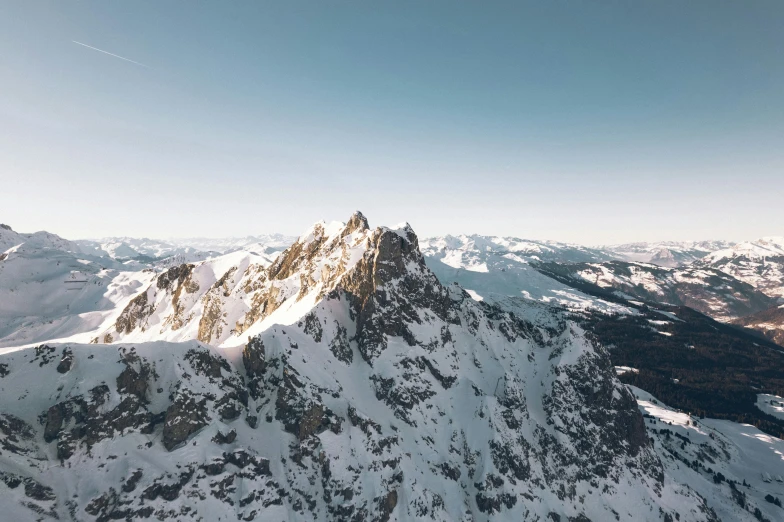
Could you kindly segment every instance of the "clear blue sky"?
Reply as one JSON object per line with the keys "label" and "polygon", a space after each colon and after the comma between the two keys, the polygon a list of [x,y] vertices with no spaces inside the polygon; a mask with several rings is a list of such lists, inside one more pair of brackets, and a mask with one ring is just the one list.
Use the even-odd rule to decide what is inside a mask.
{"label": "clear blue sky", "polygon": [[[409,221],[420,234],[481,233],[564,240],[591,244],[640,240],[706,238],[746,239],[784,233],[784,1],[739,1],[341,2],[27,1],[0,2],[0,220],[22,231],[46,229],[70,238],[121,235],[157,237],[242,235],[266,232],[299,233],[317,219],[346,220],[354,209],[362,209],[374,225]],[[145,65],[137,64],[72,43],[77,41]]]}

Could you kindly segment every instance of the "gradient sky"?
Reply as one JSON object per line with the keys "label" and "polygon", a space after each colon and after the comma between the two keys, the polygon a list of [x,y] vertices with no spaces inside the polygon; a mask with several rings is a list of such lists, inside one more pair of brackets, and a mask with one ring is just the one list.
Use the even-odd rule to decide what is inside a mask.
{"label": "gradient sky", "polygon": [[[358,2],[13,1],[0,2],[0,220],[20,231],[48,230],[70,238],[128,235],[164,238],[178,236],[234,236],[272,232],[298,234],[316,220],[346,220],[355,208],[364,211],[373,226],[408,221],[421,236],[451,233],[499,234],[596,244],[643,240],[724,238],[737,240],[784,234],[784,1],[708,1]],[[145,65],[137,64],[72,43],[81,42]]]}

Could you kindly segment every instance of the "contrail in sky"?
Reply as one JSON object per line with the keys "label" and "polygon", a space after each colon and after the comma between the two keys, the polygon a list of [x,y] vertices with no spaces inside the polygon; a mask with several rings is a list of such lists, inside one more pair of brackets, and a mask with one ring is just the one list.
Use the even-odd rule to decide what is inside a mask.
{"label": "contrail in sky", "polygon": [[148,66],[144,64],[123,57],[91,46],[77,41],[72,41],[73,43],[95,50],[114,57],[130,62],[143,67],[148,68]]}

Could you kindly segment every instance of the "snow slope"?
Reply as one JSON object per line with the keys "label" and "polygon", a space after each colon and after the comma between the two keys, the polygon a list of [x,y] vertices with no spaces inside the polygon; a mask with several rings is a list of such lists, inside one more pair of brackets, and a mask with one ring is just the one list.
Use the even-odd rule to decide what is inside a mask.
{"label": "snow slope", "polygon": [[784,520],[784,510],[764,498],[769,495],[784,502],[784,441],[761,432],[752,426],[728,421],[697,417],[673,409],[656,400],[652,395],[638,388],[630,387],[637,399],[640,409],[645,416],[646,427],[654,442],[654,447],[664,465],[665,473],[677,481],[687,483],[704,498],[721,520],[762,520],[754,515],[758,508],[761,515],[771,521]]}
{"label": "snow slope", "polygon": [[538,242],[509,238],[482,236],[448,236],[422,240],[422,250],[430,269],[445,283],[455,282],[470,291],[472,297],[503,305],[508,309],[526,308],[531,300],[578,310],[593,309],[617,313],[631,313],[630,309],[590,296],[541,274],[530,265],[534,262],[550,261],[563,262],[594,261],[610,258],[604,253],[579,246],[553,242]]}
{"label": "snow slope", "polygon": [[764,412],[777,418],[784,419],[784,398],[776,395],[766,394],[758,394],[757,399],[757,407]]}
{"label": "snow slope", "polygon": [[17,234],[6,229],[0,229],[0,248],[6,248],[0,258],[0,347],[20,345],[48,340],[65,338],[89,341],[89,332],[120,313],[134,294],[151,281],[154,274],[142,271],[124,271],[122,264],[82,255],[75,244],[51,234],[41,232],[33,234]]}
{"label": "snow slope", "polygon": [[180,246],[164,241],[145,238],[117,237],[110,237],[101,239],[92,240],[88,239],[73,241],[83,253],[120,260],[126,260],[140,258],[144,261],[152,261],[178,255],[185,256],[194,254],[203,250],[188,246]]}

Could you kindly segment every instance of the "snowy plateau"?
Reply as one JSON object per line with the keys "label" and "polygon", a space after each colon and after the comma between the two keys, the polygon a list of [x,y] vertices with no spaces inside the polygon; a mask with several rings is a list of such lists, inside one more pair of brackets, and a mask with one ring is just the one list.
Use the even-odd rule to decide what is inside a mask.
{"label": "snowy plateau", "polygon": [[228,239],[159,240],[124,238],[70,241],[46,232],[24,234],[0,224],[0,520],[403,521],[784,521],[784,349],[779,332],[784,331],[784,239],[770,238],[739,244],[718,241],[587,247],[556,242],[467,235],[419,239],[409,224],[373,228],[359,211],[346,222],[318,222],[297,238],[275,235]]}

